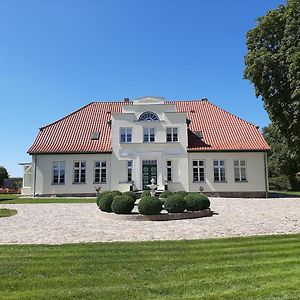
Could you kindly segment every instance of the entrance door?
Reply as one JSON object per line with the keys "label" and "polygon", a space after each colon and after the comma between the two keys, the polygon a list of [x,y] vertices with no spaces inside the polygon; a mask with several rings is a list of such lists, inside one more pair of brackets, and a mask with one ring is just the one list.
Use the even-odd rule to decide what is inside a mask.
{"label": "entrance door", "polygon": [[143,190],[147,190],[150,189],[146,186],[149,184],[151,184],[151,179],[154,178],[156,184],[157,182],[157,161],[155,160],[143,160],[142,165],[142,174]]}

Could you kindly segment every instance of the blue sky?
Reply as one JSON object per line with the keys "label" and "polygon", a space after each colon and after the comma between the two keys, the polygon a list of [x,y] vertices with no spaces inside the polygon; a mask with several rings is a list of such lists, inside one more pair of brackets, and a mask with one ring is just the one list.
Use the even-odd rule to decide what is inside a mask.
{"label": "blue sky", "polygon": [[30,161],[31,157],[25,153],[33,141],[40,127],[54,121],[92,101],[121,100],[125,97],[134,98],[146,95],[163,96],[170,100],[178,100],[207,98],[215,104],[261,127],[268,124],[269,120],[260,100],[255,98],[253,88],[248,81],[243,80],[244,58],[246,51],[245,33],[255,26],[256,18],[286,2],[278,0],[212,0],[208,1],[200,0],[76,0],[40,0],[30,1],[0,0],[0,92],[1,114],[0,122],[2,134],[0,150],[0,165],[4,165],[12,176],[22,176],[21,168],[17,163]]}

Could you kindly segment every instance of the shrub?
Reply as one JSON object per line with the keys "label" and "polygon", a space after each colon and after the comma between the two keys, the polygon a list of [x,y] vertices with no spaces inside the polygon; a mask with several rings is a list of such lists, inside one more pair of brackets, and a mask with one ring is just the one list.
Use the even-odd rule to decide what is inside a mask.
{"label": "shrub", "polygon": [[175,193],[177,194],[175,195],[181,195],[179,196],[185,197],[188,193],[185,191],[179,191]]}
{"label": "shrub", "polygon": [[142,197],[151,196],[150,191],[151,190],[145,190],[144,192],[143,190]]}
{"label": "shrub", "polygon": [[164,207],[169,213],[180,213],[184,211],[186,207],[186,202],[184,198],[184,197],[175,194],[170,196],[165,200]]}
{"label": "shrub", "polygon": [[111,207],[112,211],[117,214],[130,214],[132,210],[134,207],[134,203],[132,198],[127,196],[115,196],[112,202]]}
{"label": "shrub", "polygon": [[165,191],[160,194],[160,198],[167,198],[169,196],[173,195],[173,193],[169,191]]}
{"label": "shrub", "polygon": [[138,204],[138,209],[140,213],[140,214],[147,215],[155,215],[160,213],[162,209],[162,203],[157,197],[145,196],[146,197],[142,197]]}
{"label": "shrub", "polygon": [[113,201],[114,197],[116,197],[114,193],[110,192],[111,193],[105,193],[99,197],[99,200],[98,205],[100,210],[103,211],[108,212],[112,212],[111,206]]}
{"label": "shrub", "polygon": [[124,192],[123,195],[126,196],[131,197],[134,201],[134,203],[137,199],[137,195],[132,191],[126,191],[128,192]]}
{"label": "shrub", "polygon": [[288,176],[284,175],[281,175],[281,176],[270,178],[269,179],[269,189],[271,190],[286,191],[291,189],[291,185]]}
{"label": "shrub", "polygon": [[101,192],[101,193],[97,195],[96,201],[98,208],[99,206],[99,202],[101,198],[102,197],[107,194],[110,194],[112,192],[108,191],[103,191],[105,192]]}
{"label": "shrub", "polygon": [[198,193],[191,194],[193,193],[189,194],[188,194],[185,199],[186,199],[186,205],[187,210],[192,211],[197,211],[205,209],[209,207],[210,203],[209,204],[209,200],[205,195]]}
{"label": "shrub", "polygon": [[114,190],[110,192],[112,193],[116,196],[122,196],[122,192],[118,191],[119,190]]}

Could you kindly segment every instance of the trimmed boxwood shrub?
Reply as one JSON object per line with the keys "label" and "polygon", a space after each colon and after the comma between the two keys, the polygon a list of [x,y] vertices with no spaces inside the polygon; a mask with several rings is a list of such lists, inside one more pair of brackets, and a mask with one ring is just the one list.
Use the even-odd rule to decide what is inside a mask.
{"label": "trimmed boxwood shrub", "polygon": [[137,199],[137,195],[132,191],[126,191],[128,192],[124,192],[123,194],[124,196],[128,196],[131,197],[135,202]]}
{"label": "trimmed boxwood shrub", "polygon": [[145,190],[144,192],[143,190],[142,197],[151,196],[150,191],[151,190]]}
{"label": "trimmed boxwood shrub", "polygon": [[96,201],[98,208],[99,206],[99,202],[102,196],[106,195],[107,194],[112,193],[109,191],[103,191],[105,192],[101,192],[101,193],[97,195]]}
{"label": "trimmed boxwood shrub", "polygon": [[138,204],[138,209],[140,214],[147,215],[156,215],[160,213],[162,209],[162,203],[157,197],[145,196],[146,197],[142,197]]}
{"label": "trimmed boxwood shrub", "polygon": [[112,193],[116,196],[122,196],[122,192],[118,191],[119,190],[114,190],[110,192]]}
{"label": "trimmed boxwood shrub", "polygon": [[112,212],[111,206],[113,201],[114,197],[116,197],[114,193],[110,192],[111,193],[107,192],[109,193],[105,193],[99,197],[99,201],[98,204],[100,210],[103,211],[108,212]]}
{"label": "trimmed boxwood shrub", "polygon": [[169,191],[165,191],[160,194],[160,198],[167,198],[169,196],[173,195],[173,193]]}
{"label": "trimmed boxwood shrub", "polygon": [[184,211],[186,207],[186,201],[183,196],[177,195],[176,194],[170,196],[165,200],[164,207],[169,213],[179,213],[184,212]]}
{"label": "trimmed boxwood shrub", "polygon": [[190,193],[185,197],[187,205],[187,210],[192,211],[196,211],[201,210],[208,209],[210,205],[210,201],[204,194],[200,193]]}
{"label": "trimmed boxwood shrub", "polygon": [[123,196],[123,195],[121,196],[115,196],[112,202],[111,208],[114,213],[119,214],[130,214],[132,210],[134,207],[134,203],[132,198],[127,196]]}
{"label": "trimmed boxwood shrub", "polygon": [[179,191],[175,193],[177,194],[175,195],[181,195],[179,196],[185,197],[188,193],[185,191]]}

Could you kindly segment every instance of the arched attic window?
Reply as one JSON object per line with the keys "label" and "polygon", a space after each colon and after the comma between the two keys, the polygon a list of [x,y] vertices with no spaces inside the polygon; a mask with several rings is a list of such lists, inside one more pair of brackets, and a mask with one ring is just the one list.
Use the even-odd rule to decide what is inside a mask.
{"label": "arched attic window", "polygon": [[155,113],[148,111],[143,113],[142,113],[139,118],[139,121],[158,121],[159,119],[158,117]]}

